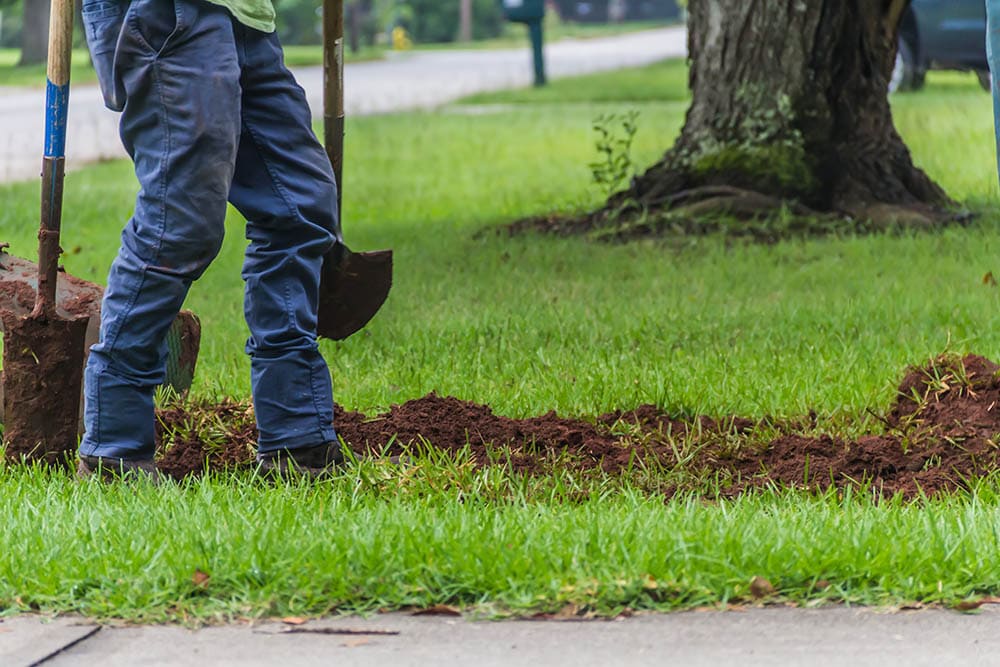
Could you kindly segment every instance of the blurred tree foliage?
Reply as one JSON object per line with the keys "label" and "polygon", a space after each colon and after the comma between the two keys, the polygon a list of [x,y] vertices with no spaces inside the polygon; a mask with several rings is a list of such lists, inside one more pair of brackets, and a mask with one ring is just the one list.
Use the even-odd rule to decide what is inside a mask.
{"label": "blurred tree foliage", "polygon": [[[346,27],[349,46],[355,49],[376,44],[396,26],[403,26],[417,43],[450,42],[456,39],[459,29],[460,0],[345,0]],[[274,0],[279,36],[284,44],[319,44],[322,38],[321,23],[321,0]],[[0,23],[0,47],[23,47],[24,31],[24,0],[0,0],[2,19]],[[498,0],[473,0],[473,39],[491,38],[501,34],[504,22]],[[44,34],[35,34],[33,42],[44,43]],[[36,5],[46,0],[28,0]],[[44,25],[33,32],[41,32]]]}
{"label": "blurred tree foliage", "polygon": [[[459,16],[460,0],[347,0],[345,6],[347,38],[351,48],[375,44],[380,35],[386,35],[396,26],[403,26],[417,43],[451,42],[455,40],[459,30]],[[321,41],[320,0],[274,0],[278,21],[279,36],[284,44],[315,44]],[[502,12],[498,0],[473,0],[473,39],[482,39],[498,36],[502,31],[504,23]]]}
{"label": "blurred tree foliage", "polygon": [[16,48],[20,46],[22,23],[23,4],[22,0],[0,0],[0,14],[2,14],[2,19],[0,19],[0,48]]}
{"label": "blurred tree foliage", "polygon": [[[460,10],[460,0],[407,0],[404,4],[408,6],[409,20],[400,21],[417,43],[451,42],[455,40],[459,30]],[[473,0],[472,15],[473,20],[472,29],[473,39],[484,39],[498,36],[503,31],[504,19],[499,3],[494,0]]]}

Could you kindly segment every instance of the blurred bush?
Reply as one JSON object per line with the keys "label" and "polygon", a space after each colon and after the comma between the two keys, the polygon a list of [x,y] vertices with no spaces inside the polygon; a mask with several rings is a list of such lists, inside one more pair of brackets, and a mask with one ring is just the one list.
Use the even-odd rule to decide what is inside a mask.
{"label": "blurred bush", "polygon": [[[417,43],[451,42],[455,40],[459,29],[459,0],[407,0],[401,4],[407,6],[408,16],[403,24]],[[473,40],[484,39],[499,36],[503,31],[504,20],[500,4],[495,0],[473,0]]]}

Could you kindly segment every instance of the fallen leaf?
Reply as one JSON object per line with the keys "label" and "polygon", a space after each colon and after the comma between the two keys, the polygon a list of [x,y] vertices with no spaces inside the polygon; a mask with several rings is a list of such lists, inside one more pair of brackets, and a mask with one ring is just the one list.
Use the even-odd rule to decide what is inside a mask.
{"label": "fallen leaf", "polygon": [[986,273],[983,277],[982,284],[995,287],[999,285],[992,272],[992,271]]}
{"label": "fallen leaf", "polygon": [[977,600],[963,600],[956,603],[953,608],[959,611],[971,611],[980,608],[985,603],[985,599],[979,599]]}
{"label": "fallen leaf", "polygon": [[356,639],[350,640],[344,642],[341,646],[348,647],[355,647],[363,645],[370,643],[370,640],[366,638],[360,638]]}
{"label": "fallen leaf", "polygon": [[203,589],[206,588],[211,576],[197,568],[192,575],[191,580],[192,584],[197,588]]}
{"label": "fallen leaf", "polygon": [[749,587],[751,595],[755,598],[762,598],[774,594],[775,590],[774,586],[765,578],[756,575],[751,581]]}
{"label": "fallen leaf", "polygon": [[461,611],[456,607],[444,604],[433,605],[433,606],[417,610],[412,612],[412,615],[417,616],[431,615],[452,616],[461,616]]}
{"label": "fallen leaf", "polygon": [[830,582],[824,579],[822,579],[817,581],[814,585],[814,589],[820,591],[824,590],[830,587]]}
{"label": "fallen leaf", "polygon": [[566,619],[579,617],[582,609],[576,604],[572,603],[568,603],[557,612],[553,617],[557,619]]}
{"label": "fallen leaf", "polygon": [[288,625],[301,625],[306,623],[306,618],[291,616],[282,618],[282,622]]}

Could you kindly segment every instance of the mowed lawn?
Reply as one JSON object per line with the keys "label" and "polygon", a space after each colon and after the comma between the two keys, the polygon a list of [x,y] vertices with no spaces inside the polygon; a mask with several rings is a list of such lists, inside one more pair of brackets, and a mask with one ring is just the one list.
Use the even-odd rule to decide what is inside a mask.
{"label": "mowed lawn", "polygon": [[[649,241],[615,245],[533,236],[512,238],[491,231],[521,216],[594,207],[601,199],[587,165],[596,157],[591,121],[601,113],[640,111],[634,154],[638,166],[655,162],[681,126],[686,105],[683,64],[666,63],[631,72],[554,83],[549,89],[489,95],[433,113],[354,118],[348,121],[344,220],[348,242],[357,249],[394,248],[397,281],[388,304],[366,331],[343,343],[322,342],[341,405],[370,412],[432,391],[490,404],[501,414],[524,416],[549,411],[580,417],[652,402],[677,413],[797,415],[813,409],[836,428],[855,431],[888,405],[904,367],[946,350],[1000,358],[1000,291],[982,276],[1000,273],[1000,222],[990,100],[970,75],[931,75],[926,91],[894,97],[895,119],[917,162],[977,216],[972,225],[934,233],[791,240],[768,247],[703,237],[684,244]],[[905,505],[831,496],[764,495],[707,505],[694,498],[648,498],[622,480],[578,479],[569,474],[538,481],[426,459],[410,474],[367,462],[314,489],[216,478],[165,489],[110,489],[16,467],[0,469],[0,507],[8,520],[0,562],[0,608],[62,610],[141,619],[215,619],[289,613],[307,614],[450,603],[492,614],[585,605],[606,614],[632,608],[672,608],[745,599],[751,577],[766,576],[788,600],[893,604],[903,600],[950,601],[1000,589],[995,516],[1000,503],[991,485],[957,499]],[[205,332],[194,394],[211,398],[249,396],[240,275],[244,222],[233,212],[222,255],[191,292],[188,306],[201,316]],[[109,163],[74,171],[67,178],[64,228],[65,266],[77,276],[103,281],[136,188],[127,163]],[[34,253],[38,185],[0,186],[0,234],[18,255]],[[191,579],[197,569],[211,576],[207,586]]]}

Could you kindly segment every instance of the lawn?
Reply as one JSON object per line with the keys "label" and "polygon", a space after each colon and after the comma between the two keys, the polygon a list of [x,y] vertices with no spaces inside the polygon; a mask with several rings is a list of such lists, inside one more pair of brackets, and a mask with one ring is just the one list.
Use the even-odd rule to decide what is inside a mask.
{"label": "lawn", "polygon": [[[457,105],[441,112],[348,119],[344,227],[354,248],[395,248],[397,281],[386,308],[365,332],[345,342],[321,344],[333,372],[337,402],[369,412],[434,391],[489,404],[502,414],[521,417],[549,411],[580,417],[652,402],[672,412],[793,416],[814,410],[833,427],[854,432],[890,403],[903,368],[945,350],[1000,357],[1000,291],[982,278],[1000,272],[1000,219],[993,210],[997,194],[990,101],[970,75],[931,75],[926,91],[894,97],[895,118],[918,163],[979,216],[971,226],[936,233],[793,240],[763,247],[704,237],[682,245],[647,242],[613,245],[540,237],[509,238],[489,230],[524,215],[584,209],[601,201],[586,164],[595,158],[591,122],[599,114],[635,109],[641,113],[633,158],[639,166],[652,163],[678,131],[686,108],[683,66],[674,63],[476,100],[489,106]],[[570,602],[610,614],[627,607],[664,609],[747,600],[750,578],[764,576],[790,601],[895,604],[905,600],[952,601],[983,592],[1000,592],[995,485],[944,501],[874,503],[865,497],[760,495],[708,504],[692,497],[648,497],[632,479],[579,478],[568,472],[539,481],[430,458],[408,472],[364,462],[318,488],[264,486],[242,479],[211,478],[165,489],[106,488],[17,468],[0,469],[0,505],[8,527],[0,561],[0,608],[61,610],[140,619],[208,619],[453,603],[491,613],[559,609]],[[234,212],[222,255],[192,291],[188,305],[203,317],[204,338],[195,395],[212,398],[249,396],[241,306],[242,222]],[[102,281],[136,188],[128,164],[108,163],[69,173],[64,234],[69,272]],[[33,252],[37,185],[0,186],[0,232],[18,254]],[[211,576],[207,585],[191,580],[196,569]]]}
{"label": "lawn", "polygon": [[[46,80],[46,64],[41,64],[21,67],[17,66],[20,56],[19,49],[3,48],[0,52],[0,86],[44,87]],[[84,49],[73,49],[72,58],[71,81],[77,83],[92,82],[96,81],[96,76],[90,62],[88,52]]]}

